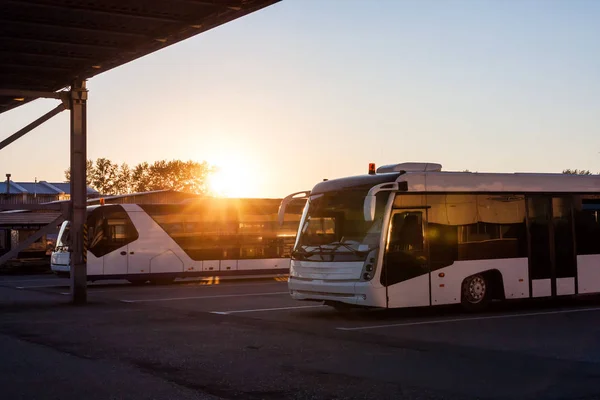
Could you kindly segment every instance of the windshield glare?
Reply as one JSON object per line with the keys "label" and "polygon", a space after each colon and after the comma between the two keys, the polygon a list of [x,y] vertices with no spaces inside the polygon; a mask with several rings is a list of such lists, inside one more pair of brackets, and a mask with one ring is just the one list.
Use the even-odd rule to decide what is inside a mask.
{"label": "windshield glare", "polygon": [[63,228],[62,233],[61,231],[59,235],[56,242],[56,249],[60,249],[68,246],[70,237],[70,224],[67,222],[65,222]]}
{"label": "windshield glare", "polygon": [[381,232],[383,215],[389,193],[383,193],[377,196],[377,202],[376,213],[374,221],[365,221],[363,211],[364,200],[367,193],[366,189],[358,191],[344,191],[320,194],[310,198],[305,219],[303,220],[296,249],[300,251],[319,252],[366,252],[378,246]]}

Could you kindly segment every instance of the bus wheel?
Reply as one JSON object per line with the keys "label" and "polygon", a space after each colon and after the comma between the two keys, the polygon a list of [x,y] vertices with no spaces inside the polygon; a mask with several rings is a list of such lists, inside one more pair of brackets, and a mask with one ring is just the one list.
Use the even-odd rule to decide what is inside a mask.
{"label": "bus wheel", "polygon": [[133,285],[138,286],[143,285],[147,282],[146,280],[138,279],[128,279],[128,283],[129,282]]}
{"label": "bus wheel", "polygon": [[491,286],[489,281],[481,274],[477,274],[467,278],[463,281],[462,288],[461,302],[464,308],[469,311],[480,311],[486,308],[490,301],[491,297]]}

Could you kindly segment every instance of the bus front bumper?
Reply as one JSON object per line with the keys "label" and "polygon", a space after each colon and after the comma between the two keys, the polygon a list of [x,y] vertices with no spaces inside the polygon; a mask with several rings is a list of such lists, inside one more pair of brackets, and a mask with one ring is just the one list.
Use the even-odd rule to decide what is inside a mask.
{"label": "bus front bumper", "polygon": [[68,265],[55,264],[51,264],[51,270],[54,272],[70,272],[70,266]]}
{"label": "bus front bumper", "polygon": [[370,282],[358,281],[336,282],[329,282],[322,280],[315,280],[299,279],[291,276],[288,280],[288,287],[292,298],[296,300],[335,302],[368,307],[385,307],[385,291],[377,290]]}

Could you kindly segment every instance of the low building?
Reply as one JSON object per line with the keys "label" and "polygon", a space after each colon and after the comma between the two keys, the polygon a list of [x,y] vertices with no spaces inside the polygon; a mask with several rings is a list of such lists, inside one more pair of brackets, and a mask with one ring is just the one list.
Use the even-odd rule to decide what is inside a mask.
{"label": "low building", "polygon": [[202,196],[195,194],[175,191],[173,190],[159,190],[155,191],[142,192],[110,196],[101,196],[87,200],[89,205],[99,204],[103,202],[106,204],[174,204],[181,203],[190,199],[200,198]]}
{"label": "low building", "polygon": [[[70,184],[63,182],[49,182],[45,181],[25,182],[16,182],[8,180],[0,182],[0,210],[3,204],[37,204],[46,203],[59,200],[70,200]],[[98,192],[88,186],[87,191],[87,195],[89,199],[100,196]]]}
{"label": "low building", "polygon": [[[15,182],[8,179],[0,184],[0,211],[2,210],[2,205],[39,204],[57,201],[65,201],[70,199],[70,184],[63,182],[36,181],[32,182]],[[30,212],[24,212],[16,210],[0,212],[0,254],[4,254],[24,240],[59,216],[59,212],[39,210]],[[27,249],[19,254],[19,259],[46,259],[54,247],[58,231],[43,237]],[[87,193],[89,199],[100,196],[97,191],[88,186]]]}

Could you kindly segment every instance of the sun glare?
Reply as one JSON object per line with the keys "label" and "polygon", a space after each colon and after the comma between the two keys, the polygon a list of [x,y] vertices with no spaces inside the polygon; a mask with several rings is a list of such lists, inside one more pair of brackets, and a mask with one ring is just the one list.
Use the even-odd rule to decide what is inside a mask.
{"label": "sun glare", "polygon": [[252,197],[256,195],[256,180],[253,165],[246,161],[244,157],[239,157],[236,155],[232,154],[220,157],[211,163],[218,169],[209,178],[209,188],[213,195],[224,197]]}

